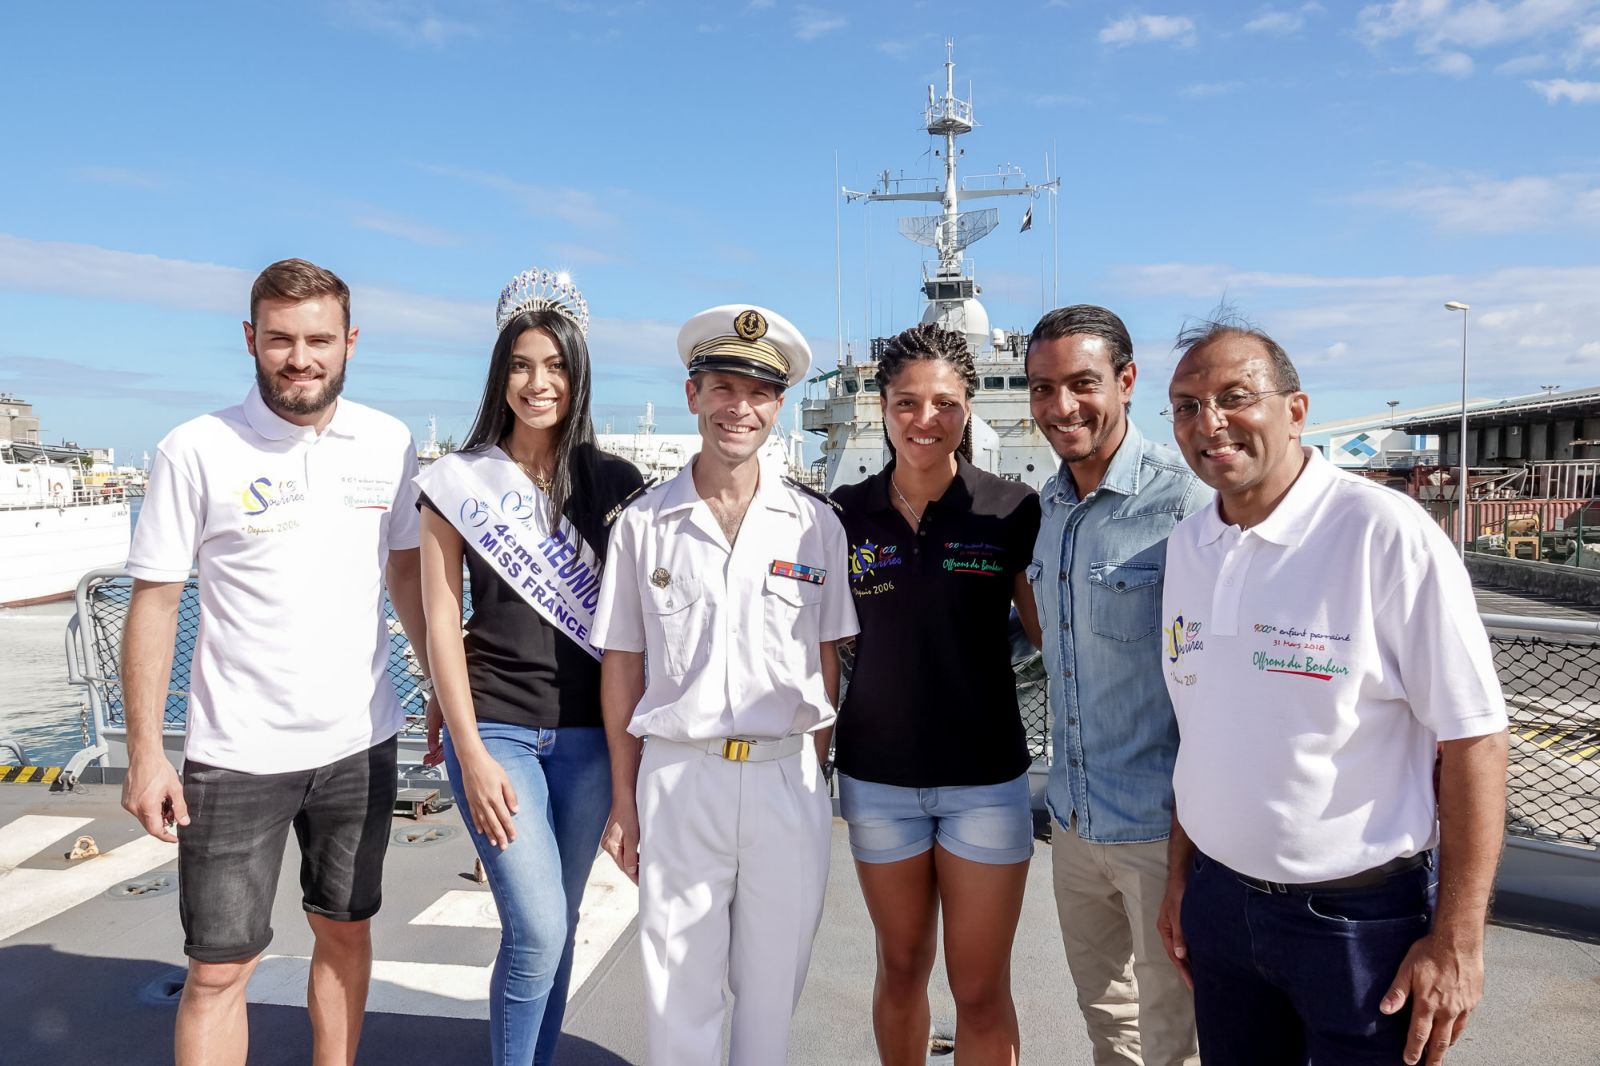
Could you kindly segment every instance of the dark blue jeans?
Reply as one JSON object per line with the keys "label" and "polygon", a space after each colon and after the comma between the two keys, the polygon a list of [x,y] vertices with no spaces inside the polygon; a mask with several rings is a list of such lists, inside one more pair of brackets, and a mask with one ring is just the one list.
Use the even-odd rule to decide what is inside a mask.
{"label": "dark blue jeans", "polygon": [[446,767],[469,833],[484,865],[502,923],[502,941],[492,972],[489,1003],[491,1058],[494,1066],[541,1066],[553,1062],[565,1010],[578,908],[610,808],[610,766],[604,730],[598,727],[540,729],[482,720],[476,725],[487,751],[503,767],[517,795],[516,840],[502,852],[474,829],[466,806],[460,765],[447,729],[444,740]]}
{"label": "dark blue jeans", "polygon": [[1208,1066],[1357,1066],[1400,1064],[1410,1021],[1409,1005],[1393,1016],[1377,1009],[1410,946],[1429,931],[1436,891],[1436,872],[1431,861],[1372,888],[1308,893],[1274,893],[1247,885],[1225,866],[1200,855],[1183,896],[1181,919],[1195,984],[1195,1011],[1201,1057]]}

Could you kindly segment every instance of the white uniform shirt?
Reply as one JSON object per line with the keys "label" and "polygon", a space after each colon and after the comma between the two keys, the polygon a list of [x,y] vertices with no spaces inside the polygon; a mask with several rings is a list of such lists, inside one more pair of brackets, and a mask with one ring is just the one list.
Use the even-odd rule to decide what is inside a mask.
{"label": "white uniform shirt", "polygon": [[406,426],[388,415],[341,398],[323,434],[278,418],[253,387],[243,404],[194,419],[174,429],[160,444],[133,540],[127,569],[135,578],[163,582],[184,581],[198,558],[201,623],[192,662],[186,755],[200,762],[251,773],[283,772],[323,766],[395,735],[404,717],[386,672],[390,638],[382,607],[388,551],[419,544],[415,449]]}
{"label": "white uniform shirt", "polygon": [[1215,502],[1181,522],[1168,540],[1162,664],[1181,733],[1174,780],[1178,819],[1201,852],[1242,873],[1287,884],[1337,879],[1431,847],[1438,841],[1433,770],[1436,742],[1490,734],[1507,728],[1503,697],[1466,572],[1453,545],[1415,502],[1397,492],[1342,471],[1308,448],[1309,461],[1288,494],[1266,520],[1247,531],[1223,522]]}
{"label": "white uniform shirt", "polygon": [[[732,547],[692,481],[693,460],[674,478],[642,495],[618,518],[612,530],[594,629],[594,642],[604,649],[647,653],[648,683],[628,731],[684,742],[731,737],[773,739],[831,724],[836,714],[823,688],[819,644],[855,635],[859,629],[848,585],[846,535],[828,503],[783,482],[775,470],[766,467]],[[821,584],[775,573],[774,564],[794,564],[824,572]]]}

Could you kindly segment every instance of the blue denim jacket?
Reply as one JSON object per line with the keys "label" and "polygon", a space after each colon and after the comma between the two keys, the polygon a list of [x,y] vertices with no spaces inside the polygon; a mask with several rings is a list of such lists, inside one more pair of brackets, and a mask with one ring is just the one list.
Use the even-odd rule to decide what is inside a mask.
{"label": "blue denim jacket", "polygon": [[1167,537],[1179,521],[1208,502],[1211,495],[1173,448],[1145,440],[1132,422],[1099,487],[1080,502],[1070,474],[1063,466],[1041,492],[1043,518],[1029,572],[1040,618],[1052,721],[1052,762],[1046,794],[1052,812],[1064,828],[1076,814],[1078,835],[1099,844],[1156,841],[1168,836],[1173,803],[1172,776],[1179,735],[1160,665],[1159,626]]}

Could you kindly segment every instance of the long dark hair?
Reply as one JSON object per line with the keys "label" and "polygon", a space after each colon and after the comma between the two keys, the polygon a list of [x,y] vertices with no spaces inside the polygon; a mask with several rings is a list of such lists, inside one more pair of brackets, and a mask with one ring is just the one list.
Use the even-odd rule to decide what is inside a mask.
{"label": "long dark hair", "polygon": [[529,329],[542,329],[553,338],[567,368],[569,410],[559,429],[549,493],[553,515],[566,515],[570,503],[580,507],[589,506],[594,492],[597,452],[590,410],[591,384],[591,363],[585,339],[575,323],[561,312],[544,309],[524,312],[511,319],[501,331],[492,352],[484,392],[476,418],[463,446],[463,451],[479,451],[504,442],[511,432],[514,419],[506,400],[513,350],[519,337]]}
{"label": "long dark hair", "polygon": [[[886,396],[891,382],[908,363],[920,361],[941,361],[950,365],[964,383],[966,396],[969,404],[976,392],[978,379],[973,357],[963,334],[929,324],[920,324],[901,332],[887,342],[877,364],[875,378],[881,396]],[[971,410],[957,452],[970,463],[972,458]],[[889,450],[894,453],[893,440],[888,440]],[[884,432],[888,441],[887,419]]]}

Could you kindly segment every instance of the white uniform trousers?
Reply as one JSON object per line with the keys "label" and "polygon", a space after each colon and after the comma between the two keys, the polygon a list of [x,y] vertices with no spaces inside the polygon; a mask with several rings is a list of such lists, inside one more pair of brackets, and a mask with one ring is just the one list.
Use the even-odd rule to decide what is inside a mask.
{"label": "white uniform trousers", "polygon": [[802,990],[822,909],[831,845],[831,804],[811,739],[799,753],[767,762],[733,762],[707,753],[704,744],[683,744],[652,737],[645,744],[637,791],[640,826],[640,929],[647,1001],[647,1066],[711,1066],[721,1061],[725,982],[733,997],[729,1066],[779,1066],[786,1061],[791,1019]]}

